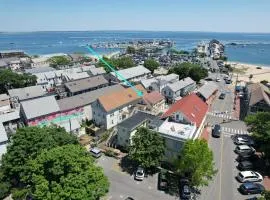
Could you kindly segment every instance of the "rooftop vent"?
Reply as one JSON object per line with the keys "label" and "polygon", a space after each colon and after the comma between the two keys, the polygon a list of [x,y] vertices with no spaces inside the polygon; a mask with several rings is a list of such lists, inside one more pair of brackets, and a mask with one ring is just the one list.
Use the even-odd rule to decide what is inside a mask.
{"label": "rooftop vent", "polygon": [[171,128],[171,132],[172,130],[174,133],[175,129],[174,126],[171,126],[170,130]]}
{"label": "rooftop vent", "polygon": [[133,96],[131,94],[127,94],[129,95],[127,96],[131,98]]}

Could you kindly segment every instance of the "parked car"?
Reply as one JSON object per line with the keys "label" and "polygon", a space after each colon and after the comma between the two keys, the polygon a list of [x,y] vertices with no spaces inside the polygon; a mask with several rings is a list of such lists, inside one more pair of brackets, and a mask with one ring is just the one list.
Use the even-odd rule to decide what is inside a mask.
{"label": "parked car", "polygon": [[216,82],[220,82],[221,81],[220,78],[216,78]]}
{"label": "parked car", "polygon": [[258,155],[254,154],[247,154],[241,153],[243,154],[239,155],[238,156],[236,159],[236,161],[240,162],[243,161],[255,161],[259,160],[259,159]]}
{"label": "parked car", "polygon": [[239,163],[237,167],[240,171],[250,170],[254,168],[253,164],[249,161],[243,161],[239,162]]}
{"label": "parked car", "polygon": [[215,124],[214,128],[212,130],[212,136],[215,137],[220,137],[221,135],[221,126],[219,124]]}
{"label": "parked car", "polygon": [[244,183],[240,185],[239,189],[242,194],[260,194],[265,190],[264,186],[258,183],[248,182],[246,183]]}
{"label": "parked car", "polygon": [[240,145],[245,145],[254,146],[255,143],[254,142],[251,138],[242,136],[238,136],[238,138],[237,136],[234,142],[235,144]]}
{"label": "parked car", "polygon": [[253,171],[241,171],[243,172],[239,172],[237,178],[240,182],[244,183],[245,182],[259,182],[263,180],[263,179],[262,175],[257,172]]}
{"label": "parked car", "polygon": [[168,184],[169,182],[167,176],[168,176],[168,172],[165,170],[161,170],[161,171],[158,176],[158,186],[159,190],[167,190],[168,188]]}
{"label": "parked car", "polygon": [[225,99],[226,94],[225,93],[221,93],[219,97],[219,99]]}
{"label": "parked car", "polygon": [[188,179],[180,179],[180,198],[183,199],[187,200],[191,199],[191,189]]}
{"label": "parked car", "polygon": [[226,79],[225,82],[226,84],[230,84],[232,82],[231,79]]}
{"label": "parked car", "polygon": [[134,200],[134,198],[130,197],[128,197],[124,200]]}
{"label": "parked car", "polygon": [[250,154],[254,154],[255,153],[255,149],[254,148],[247,145],[240,145],[235,148],[235,152],[238,154],[243,153]]}
{"label": "parked car", "polygon": [[101,157],[102,153],[100,149],[96,147],[90,149],[90,153],[93,157],[97,158]]}
{"label": "parked car", "polygon": [[139,166],[136,171],[135,174],[135,178],[134,176],[135,180],[141,180],[141,182],[144,178],[145,174],[144,169],[140,166]]}

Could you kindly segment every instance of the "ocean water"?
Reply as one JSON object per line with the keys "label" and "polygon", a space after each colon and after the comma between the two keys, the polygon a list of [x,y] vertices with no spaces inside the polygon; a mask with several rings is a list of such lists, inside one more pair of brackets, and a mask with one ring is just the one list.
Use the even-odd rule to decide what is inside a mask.
{"label": "ocean water", "polygon": [[[115,42],[154,39],[169,39],[174,41],[176,49],[190,50],[194,48],[198,43],[215,39],[219,40],[226,45],[225,51],[230,61],[234,61],[255,64],[270,66],[270,34],[240,33],[222,33],[200,32],[162,32],[140,31],[88,31],[82,32],[71,31],[69,32],[35,32],[13,33],[0,33],[0,50],[22,50],[31,55],[38,54],[61,53],[66,53],[83,52],[88,53],[84,45],[102,42]],[[96,49],[96,51],[102,54],[116,51],[119,49]],[[231,43],[236,43],[236,46],[228,45]]]}

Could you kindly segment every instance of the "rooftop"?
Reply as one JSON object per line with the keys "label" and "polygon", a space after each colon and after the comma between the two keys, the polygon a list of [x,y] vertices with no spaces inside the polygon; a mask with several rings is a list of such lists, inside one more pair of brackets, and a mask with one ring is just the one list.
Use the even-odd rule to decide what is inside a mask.
{"label": "rooftop", "polygon": [[0,123],[6,122],[14,120],[20,119],[20,114],[18,110],[14,110],[16,111],[13,111],[6,113],[0,115]]}
{"label": "rooftop", "polygon": [[164,96],[162,96],[159,92],[155,91],[148,93],[146,93],[143,97],[144,101],[149,104],[152,105],[153,105],[165,99]]}
{"label": "rooftop", "polygon": [[218,86],[213,82],[211,81],[206,83],[196,91],[199,93],[206,99],[208,99],[214,92],[218,90]]}
{"label": "rooftop", "polygon": [[81,94],[65,98],[58,100],[57,102],[61,111],[69,110],[72,109],[84,106],[90,104],[96,100],[99,97],[103,95],[108,94],[115,91],[121,90],[124,88],[120,85],[115,85],[111,86],[105,87],[99,89]]}
{"label": "rooftop", "polygon": [[21,102],[21,105],[26,117],[27,120],[42,116],[57,112],[60,110],[60,109],[54,96],[44,96],[46,97],[42,97],[31,100]]}
{"label": "rooftop", "polygon": [[43,66],[45,67],[40,67],[28,69],[25,69],[25,73],[29,73],[33,74],[38,73],[42,73],[52,71],[57,71],[53,68],[48,66]]}
{"label": "rooftop", "polygon": [[73,93],[73,92],[77,92],[93,88],[106,84],[108,84],[108,81],[101,75],[93,77],[78,80],[65,83],[66,89],[67,87],[69,91]]}
{"label": "rooftop", "polygon": [[46,94],[45,93],[40,85],[35,85],[37,86],[33,86],[22,88],[8,90],[10,97],[18,97],[20,101],[42,96]]}
{"label": "rooftop", "polygon": [[[136,101],[141,99],[141,97],[137,95],[137,93],[132,89],[134,88],[126,88],[109,94],[104,95],[98,98],[98,99],[100,103],[107,112],[108,112],[122,106]],[[142,85],[137,85],[136,88],[141,91],[145,94],[146,92],[143,87]]]}
{"label": "rooftop", "polygon": [[7,94],[0,94],[0,101],[7,100],[10,98]]}
{"label": "rooftop", "polygon": [[[141,65],[138,66],[129,68],[121,70],[118,70],[119,74],[121,74],[125,79],[129,79],[133,78],[147,74],[152,73],[148,69]],[[112,75],[117,77],[118,78],[116,74],[113,72],[111,72]]]}
{"label": "rooftop", "polygon": [[193,139],[193,138],[195,135],[196,130],[196,126],[192,125],[189,125],[172,122],[164,121],[164,123],[158,128],[158,132],[164,135],[164,136],[171,137],[175,139],[185,140],[189,139]]}
{"label": "rooftop", "polygon": [[254,105],[259,102],[263,100],[269,105],[270,105],[270,91],[267,87],[260,83],[256,83],[248,85],[248,89],[250,93],[250,98],[249,105]]}
{"label": "rooftop", "polygon": [[194,82],[190,77],[186,77],[188,78],[185,78],[176,82],[169,84],[168,85],[169,88],[171,88],[171,90],[175,92],[180,90],[186,87],[191,84],[195,84],[195,80]]}
{"label": "rooftop", "polygon": [[130,131],[137,128],[138,126],[147,120],[152,120],[156,118],[157,118],[157,117],[148,113],[142,112],[140,111],[138,112],[129,118],[125,120],[119,124],[117,125],[123,127],[129,131]]}
{"label": "rooftop", "polygon": [[107,72],[101,67],[99,68],[93,68],[89,69],[90,73],[95,76],[96,75],[103,74]]}
{"label": "rooftop", "polygon": [[195,93],[191,94],[182,98],[182,99],[177,101],[163,114],[161,118],[166,118],[172,115],[177,112],[179,112],[183,113],[185,117],[187,117],[190,122],[195,123],[198,128],[201,124],[206,114],[208,109],[208,105],[200,99]]}

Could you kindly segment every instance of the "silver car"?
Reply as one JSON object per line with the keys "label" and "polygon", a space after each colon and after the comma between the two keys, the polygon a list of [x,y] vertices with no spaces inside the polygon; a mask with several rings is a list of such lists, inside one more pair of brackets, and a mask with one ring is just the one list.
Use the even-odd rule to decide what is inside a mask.
{"label": "silver car", "polygon": [[145,173],[143,168],[139,166],[136,171],[135,174],[135,178],[134,176],[135,180],[141,180],[142,181],[144,179]]}

